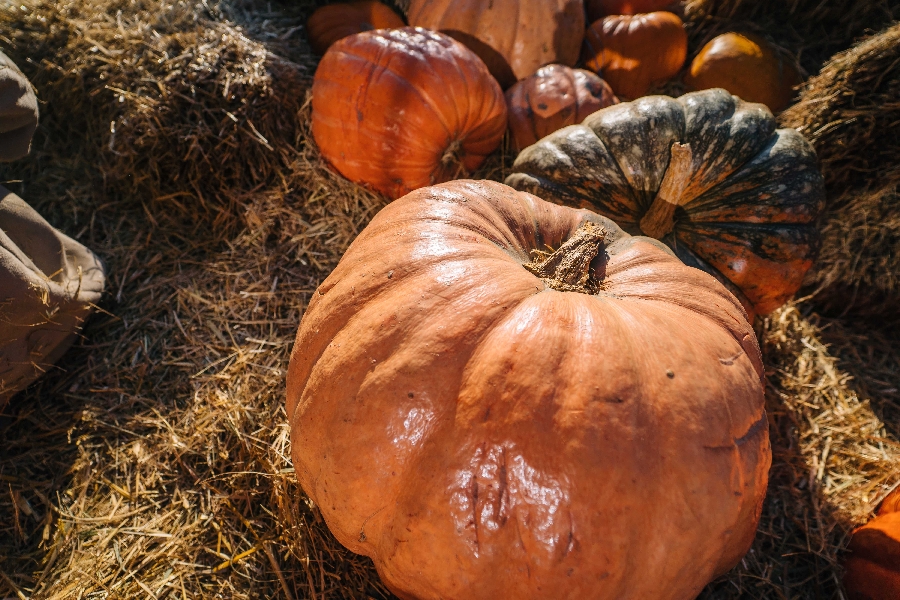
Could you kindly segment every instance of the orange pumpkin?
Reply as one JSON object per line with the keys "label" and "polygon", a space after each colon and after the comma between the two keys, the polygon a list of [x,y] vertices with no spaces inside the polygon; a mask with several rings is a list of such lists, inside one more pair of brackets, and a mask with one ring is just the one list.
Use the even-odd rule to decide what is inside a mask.
{"label": "orange pumpkin", "polygon": [[687,87],[692,90],[722,88],[747,101],[766,104],[772,111],[780,111],[789,104],[793,96],[793,87],[799,83],[799,76],[796,70],[779,56],[766,40],[756,35],[730,32],[720,35],[709,41],[693,60],[684,81]]}
{"label": "orange pumpkin", "polygon": [[316,71],[312,92],[312,133],[323,157],[347,178],[395,198],[421,187],[449,180],[477,169],[488,155],[499,146],[506,128],[507,112],[502,91],[481,60],[462,44],[443,34],[419,28],[407,28],[360,33],[340,40],[326,52]]}
{"label": "orange pumpkin", "polygon": [[371,556],[385,584],[402,599],[683,599],[695,597],[709,580],[736,565],[754,538],[771,459],[763,392],[763,366],[754,333],[736,299],[709,275],[684,265],[656,240],[628,235],[612,222],[587,211],[553,205],[495,182],[462,180],[418,190],[379,211],[314,294],[300,325],[288,371],[287,404],[295,472],[337,539],[351,551]]}
{"label": "orange pumpkin", "polygon": [[634,100],[646,94],[654,84],[665,81],[675,76],[683,66],[687,55],[687,36],[680,18],[670,12],[661,11],[644,14],[609,16],[593,23],[585,34],[583,56],[586,65],[605,79],[618,96]]}
{"label": "orange pumpkin", "polygon": [[340,39],[360,32],[386,28],[403,28],[405,24],[400,16],[387,6],[377,1],[360,0],[355,2],[330,4],[319,8],[308,18],[307,29],[310,45],[317,54],[323,55],[333,43]]}
{"label": "orange pumpkin", "polygon": [[585,27],[584,7],[581,0],[411,0],[408,16],[410,24],[441,31],[464,43],[484,60],[491,72],[504,89],[535,72],[542,65],[557,63],[573,66],[577,61]]}
{"label": "orange pumpkin", "polygon": [[900,596],[900,488],[896,488],[882,503],[874,518],[870,522],[854,531],[848,547],[850,554],[844,561],[845,571],[843,581],[849,600],[897,600]]}
{"label": "orange pumpkin", "polygon": [[608,84],[595,74],[582,69],[574,69],[561,65],[549,65],[538,70],[534,75],[517,83],[505,92],[509,116],[509,125],[516,148],[521,149],[534,143],[539,139],[565,126],[580,123],[589,115],[604,107],[619,103]]}
{"label": "orange pumpkin", "polygon": [[610,15],[631,15],[658,11],[666,8],[673,4],[676,0],[586,0],[585,5],[588,18],[591,22]]}

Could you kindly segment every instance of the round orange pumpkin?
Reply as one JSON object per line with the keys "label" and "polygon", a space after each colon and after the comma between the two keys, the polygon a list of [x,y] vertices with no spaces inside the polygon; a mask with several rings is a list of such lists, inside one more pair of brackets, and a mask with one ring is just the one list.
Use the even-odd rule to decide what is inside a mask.
{"label": "round orange pumpkin", "polygon": [[312,92],[312,133],[323,157],[347,178],[395,198],[415,189],[461,176],[478,168],[487,156],[499,146],[506,128],[507,112],[502,91],[479,58],[462,44],[443,34],[419,28],[407,28],[360,33],[340,40],[326,52],[316,71]]}
{"label": "round orange pumpkin", "polygon": [[288,372],[287,405],[295,473],[338,540],[351,550],[371,557],[386,585],[401,598],[460,600],[516,598],[687,600],[695,597],[709,580],[736,564],[752,543],[766,486],[770,452],[762,386],[763,368],[756,338],[738,301],[709,275],[684,265],[656,240],[627,235],[612,222],[587,211],[553,205],[495,182],[462,180],[418,190],[384,208],[351,245],[332,274],[318,287],[300,324]]}
{"label": "round orange pumpkin", "polygon": [[874,519],[865,525],[854,530],[848,549],[850,553],[844,562],[844,574],[843,581],[849,600],[895,600],[900,597],[900,509],[900,487],[883,501]]}
{"label": "round orange pumpkin", "polygon": [[799,83],[799,77],[795,69],[781,58],[766,40],[756,35],[730,32],[720,35],[709,41],[693,60],[684,79],[686,86],[692,90],[722,88],[746,101],[766,104],[773,111],[780,111],[789,104],[793,96],[793,86]]}
{"label": "round orange pumpkin", "polygon": [[585,34],[583,56],[586,65],[605,79],[618,96],[634,100],[646,94],[654,84],[663,82],[675,76],[683,66],[687,55],[687,36],[680,18],[671,12],[660,11],[645,14],[609,16],[593,23]]}
{"label": "round orange pumpkin", "polygon": [[521,149],[534,143],[539,139],[565,126],[580,123],[589,115],[604,107],[619,103],[609,85],[594,73],[581,69],[574,69],[561,65],[549,65],[540,69],[533,75],[515,84],[506,93],[510,129],[516,148]]}
{"label": "round orange pumpkin", "polygon": [[369,0],[361,0],[353,2],[331,4],[319,8],[308,18],[307,29],[310,45],[317,54],[323,55],[333,43],[342,38],[365,31],[388,28],[403,28],[405,24],[400,16],[389,7],[380,2]]}
{"label": "round orange pumpkin", "polygon": [[586,0],[585,5],[588,19],[592,22],[610,15],[631,15],[658,11],[667,8],[678,0]]}
{"label": "round orange pumpkin", "polygon": [[577,61],[585,27],[584,7],[580,0],[411,0],[408,15],[410,24],[444,32],[464,43],[484,60],[491,72],[504,89],[533,73],[543,65],[557,63],[573,66]]}

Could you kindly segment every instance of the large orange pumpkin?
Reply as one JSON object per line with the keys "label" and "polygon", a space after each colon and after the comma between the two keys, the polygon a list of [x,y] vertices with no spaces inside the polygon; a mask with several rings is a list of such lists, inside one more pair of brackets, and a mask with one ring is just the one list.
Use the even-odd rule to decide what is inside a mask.
{"label": "large orange pumpkin", "polygon": [[301,483],[339,541],[354,552],[371,556],[386,586],[403,599],[693,599],[712,578],[735,565],[752,543],[766,486],[770,452],[762,386],[763,368],[755,336],[738,301],[709,275],[686,266],[655,240],[627,235],[612,222],[587,211],[553,205],[495,182],[460,181],[418,190],[384,208],[352,244],[336,268],[314,294],[299,328],[288,372],[287,399],[294,467]]}
{"label": "large orange pumpkin", "polygon": [[767,314],[784,303],[799,289],[818,249],[819,235],[815,223],[824,205],[824,186],[813,148],[795,129],[777,129],[774,117],[764,105],[747,103],[719,89],[690,93],[676,99],[665,96],[651,96],[599,110],[580,124],[553,133],[519,154],[506,181],[514,187],[555,202],[588,208],[615,220],[630,233],[641,233],[663,240],[684,262],[713,274],[740,299],[749,313]]}
{"label": "large orange pumpkin", "polygon": [[565,126],[580,123],[590,114],[602,108],[619,103],[608,84],[592,72],[581,69],[574,69],[561,65],[549,65],[540,69],[533,75],[517,83],[506,92],[510,128],[516,148],[521,149],[534,143],[539,139]]}
{"label": "large orange pumpkin", "polygon": [[613,15],[630,15],[654,12],[664,9],[678,1],[676,0],[586,0],[585,5],[588,19],[592,22],[606,16]]}
{"label": "large orange pumpkin", "polygon": [[308,18],[307,29],[310,45],[317,54],[324,54],[335,41],[360,32],[388,28],[403,28],[405,24],[400,16],[389,7],[380,2],[369,0],[360,0],[355,2],[331,4],[319,8]]}
{"label": "large orange pumpkin", "polygon": [[366,32],[340,39],[325,54],[315,74],[312,93],[312,129],[314,138],[323,156],[345,177],[396,198],[414,189],[451,179],[475,170],[500,143],[506,127],[507,113],[503,93],[480,59],[462,44],[441,33],[409,27],[400,29]]}
{"label": "large orange pumpkin", "polygon": [[883,501],[874,519],[854,531],[848,547],[850,553],[843,563],[845,571],[843,581],[849,600],[897,600],[900,596],[900,487]]}
{"label": "large orange pumpkin", "polygon": [[411,0],[408,15],[410,24],[441,31],[463,42],[484,60],[493,75],[505,89],[518,80],[531,75],[542,65],[557,63],[573,66],[577,61],[585,27],[584,7],[581,0]]}
{"label": "large orange pumpkin", "polygon": [[609,16],[593,23],[585,34],[583,56],[586,65],[605,79],[618,96],[633,99],[644,96],[654,84],[663,82],[675,76],[683,66],[687,55],[687,36],[680,18],[671,12],[660,11],[645,14]]}
{"label": "large orange pumpkin", "polygon": [[782,59],[765,39],[752,34],[731,32],[717,36],[705,45],[691,63],[690,68],[684,79],[686,86],[691,90],[722,88],[746,101],[766,104],[773,111],[780,111],[789,104],[793,96],[793,86],[799,83],[799,75],[793,67]]}

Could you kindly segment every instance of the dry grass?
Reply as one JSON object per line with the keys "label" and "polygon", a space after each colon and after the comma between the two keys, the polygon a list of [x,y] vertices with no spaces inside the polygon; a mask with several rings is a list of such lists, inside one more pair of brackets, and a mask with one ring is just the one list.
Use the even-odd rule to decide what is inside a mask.
{"label": "dry grass", "polygon": [[[300,28],[313,2],[271,5],[249,1],[218,5],[159,0],[26,0],[23,6],[0,8],[4,46],[36,85],[42,102],[42,122],[30,160],[3,167],[2,179],[57,225],[96,251],[108,263],[109,291],[80,343],[53,372],[13,400],[0,417],[0,598],[388,598],[368,560],[349,554],[337,544],[296,484],[291,469],[283,404],[284,375],[291,343],[307,299],[383,201],[325,170],[309,137],[307,91],[315,60],[309,54]],[[898,430],[885,430],[883,422],[898,422],[897,393],[900,383],[896,334],[878,334],[815,318],[795,306],[775,314],[761,329],[770,373],[769,407],[776,462],[757,545],[741,566],[704,592],[707,598],[838,598],[836,558],[853,523],[860,522],[898,475]],[[502,180],[510,157],[499,152],[480,175]]]}

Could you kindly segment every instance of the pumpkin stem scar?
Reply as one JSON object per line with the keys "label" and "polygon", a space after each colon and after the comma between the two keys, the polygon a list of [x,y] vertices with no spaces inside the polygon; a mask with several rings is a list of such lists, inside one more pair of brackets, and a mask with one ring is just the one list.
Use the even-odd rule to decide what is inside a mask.
{"label": "pumpkin stem scar", "polygon": [[687,203],[689,198],[684,197],[683,193],[691,178],[693,157],[690,144],[683,144],[676,142],[671,146],[669,164],[660,186],[659,191],[650,208],[640,221],[639,225],[642,232],[649,237],[661,239],[674,229],[674,216],[676,208]]}
{"label": "pumpkin stem scar", "polygon": [[588,222],[581,225],[573,236],[552,253],[536,250],[531,251],[531,262],[523,264],[524,268],[541,279],[550,288],[555,290],[591,294],[597,293],[603,286],[592,277],[590,265],[598,253],[607,233],[602,226]]}
{"label": "pumpkin stem scar", "polygon": [[441,158],[441,165],[446,169],[456,166],[458,170],[462,168],[462,162],[460,154],[462,147],[462,140],[454,140],[447,148],[444,152]]}

